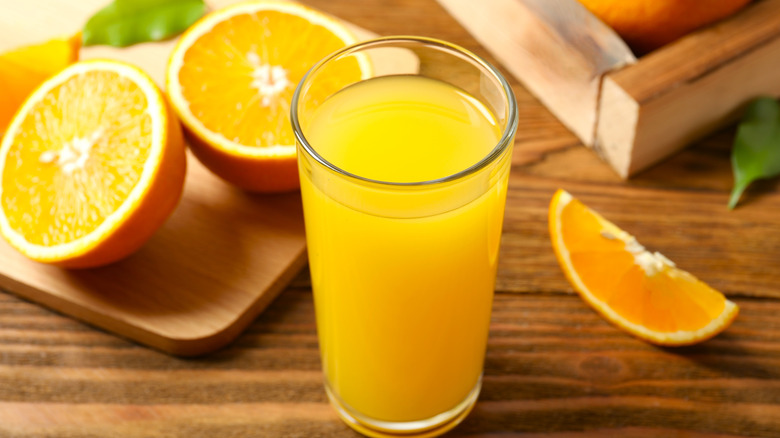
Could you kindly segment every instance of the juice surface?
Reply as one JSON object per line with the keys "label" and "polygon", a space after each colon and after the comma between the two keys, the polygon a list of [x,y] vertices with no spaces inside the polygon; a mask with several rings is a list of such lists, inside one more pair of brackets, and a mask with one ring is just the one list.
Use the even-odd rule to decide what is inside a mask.
{"label": "juice surface", "polygon": [[501,133],[492,113],[474,97],[444,82],[417,76],[390,76],[363,82],[345,89],[319,107],[312,118],[306,132],[307,138],[321,156],[343,170],[366,178],[388,182],[418,182],[442,178],[459,172],[475,164],[487,155],[496,145]]}
{"label": "juice surface", "polygon": [[[389,217],[371,209],[384,204],[386,193],[328,182],[337,177],[316,166],[307,173],[301,166],[301,184],[322,362],[328,386],[349,409],[376,420],[399,422],[423,420],[455,408],[475,387],[481,375],[491,309],[509,163],[508,153],[497,172],[493,166],[491,183],[457,207],[432,214]],[[325,159],[348,172],[371,179],[396,182],[426,181],[454,174],[477,163],[495,147],[501,134],[494,116],[477,99],[443,82],[417,77],[401,76],[372,79],[352,86],[331,97],[316,110],[303,128],[307,140]],[[345,203],[353,189],[364,202]],[[438,195],[435,190],[425,195],[434,203]]]}

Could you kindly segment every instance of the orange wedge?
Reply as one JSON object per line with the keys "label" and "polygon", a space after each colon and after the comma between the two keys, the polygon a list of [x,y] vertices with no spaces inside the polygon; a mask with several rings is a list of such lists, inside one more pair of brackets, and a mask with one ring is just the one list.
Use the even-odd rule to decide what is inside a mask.
{"label": "orange wedge", "polygon": [[604,317],[622,329],[654,344],[673,346],[694,344],[716,335],[729,326],[738,313],[738,307],[718,292],[688,273],[676,267],[674,263],[659,253],[648,252],[636,239],[581,203],[564,190],[558,190],[552,200],[549,210],[549,229],[556,256],[566,276],[582,298]]}
{"label": "orange wedge", "polygon": [[22,47],[0,54],[0,136],[4,132],[13,115],[32,91],[45,80],[77,60],[80,47],[81,35],[77,34],[68,38],[58,38],[39,44]]}
{"label": "orange wedge", "polygon": [[[171,102],[183,122],[191,148],[198,159],[213,172],[225,180],[247,190],[262,192],[277,192],[294,190],[299,187],[296,158],[295,140],[289,119],[290,105],[295,86],[317,61],[336,50],[357,41],[355,36],[337,20],[298,3],[283,1],[265,0],[237,4],[211,13],[192,26],[181,38],[169,60],[166,83]],[[340,72],[344,80],[368,77],[369,67],[367,62],[355,61]]]}
{"label": "orange wedge", "polygon": [[11,245],[29,258],[66,267],[87,267],[103,265],[121,259],[140,247],[166,219],[176,206],[182,191],[186,167],[185,149],[178,120],[170,112],[160,91],[149,77],[135,67],[114,61],[87,61],[74,64],[47,80],[32,94],[15,115],[0,146],[0,232]]}

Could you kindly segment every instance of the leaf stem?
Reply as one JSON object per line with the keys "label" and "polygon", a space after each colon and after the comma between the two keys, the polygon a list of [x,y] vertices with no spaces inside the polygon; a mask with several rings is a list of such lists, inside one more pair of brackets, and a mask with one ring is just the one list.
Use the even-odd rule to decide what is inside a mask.
{"label": "leaf stem", "polygon": [[747,184],[736,184],[733,189],[728,203],[728,207],[731,211],[736,207],[743,193],[747,187],[749,183]]}

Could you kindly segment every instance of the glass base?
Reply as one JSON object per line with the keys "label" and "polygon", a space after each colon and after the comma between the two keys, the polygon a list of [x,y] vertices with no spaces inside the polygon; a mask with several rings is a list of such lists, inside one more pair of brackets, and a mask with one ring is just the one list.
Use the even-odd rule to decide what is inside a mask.
{"label": "glass base", "polygon": [[380,438],[394,437],[423,438],[436,437],[450,430],[460,423],[470,412],[475,404],[481,389],[481,375],[476,384],[463,401],[450,410],[427,419],[423,420],[407,422],[391,422],[372,419],[356,412],[342,401],[331,389],[327,381],[325,383],[326,392],[330,401],[343,421],[353,429],[362,434],[369,437]]}

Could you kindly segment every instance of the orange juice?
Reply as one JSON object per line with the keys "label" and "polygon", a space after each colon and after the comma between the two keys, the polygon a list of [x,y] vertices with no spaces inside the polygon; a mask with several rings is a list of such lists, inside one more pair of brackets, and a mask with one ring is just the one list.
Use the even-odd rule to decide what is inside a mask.
{"label": "orange juice", "polygon": [[[421,421],[452,410],[479,389],[489,325],[509,165],[510,147],[495,166],[478,168],[456,181],[392,186],[346,177],[328,169],[311,166],[299,155],[308,247],[322,361],[328,390],[349,410],[378,421],[395,422]],[[459,173],[485,159],[498,144],[502,132],[493,114],[478,99],[444,82],[417,76],[392,76],[369,79],[342,90],[321,104],[302,125],[307,140],[322,158],[341,170],[366,179],[392,183],[414,183],[442,179]]]}

